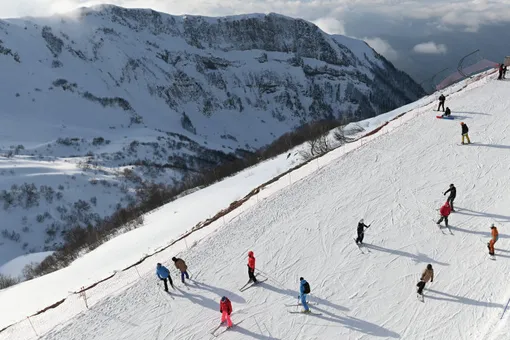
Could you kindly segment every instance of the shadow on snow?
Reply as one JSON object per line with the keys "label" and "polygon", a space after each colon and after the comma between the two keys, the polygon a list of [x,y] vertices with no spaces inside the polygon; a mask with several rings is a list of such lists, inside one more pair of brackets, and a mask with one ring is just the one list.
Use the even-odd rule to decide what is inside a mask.
{"label": "shadow on snow", "polygon": [[500,304],[476,300],[460,296],[458,296],[446,293],[431,289],[426,289],[428,291],[441,296],[429,295],[425,296],[430,299],[445,301],[456,302],[469,305],[485,307],[496,308],[503,308],[504,306]]}
{"label": "shadow on snow", "polygon": [[460,207],[456,212],[458,214],[466,215],[470,216],[479,217],[487,217],[500,220],[502,222],[510,222],[510,216],[488,213],[480,212]]}
{"label": "shadow on snow", "polygon": [[375,245],[371,244],[364,244],[365,247],[378,251],[384,252],[395,255],[407,257],[418,263],[432,263],[444,266],[449,266],[449,264],[435,260],[426,255],[421,253],[415,254],[399,250],[390,249]]}

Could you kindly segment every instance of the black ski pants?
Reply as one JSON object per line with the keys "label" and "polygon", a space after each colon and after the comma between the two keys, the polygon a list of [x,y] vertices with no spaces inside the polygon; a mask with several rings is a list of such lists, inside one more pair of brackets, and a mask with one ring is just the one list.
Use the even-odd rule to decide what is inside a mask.
{"label": "black ski pants", "polygon": [[252,282],[256,283],[257,281],[257,280],[254,273],[254,269],[251,269],[248,265],[248,272],[249,278]]}
{"label": "black ski pants", "polygon": [[448,228],[448,217],[446,216],[440,216],[442,217],[438,220],[437,224],[440,224],[444,219],[445,223],[445,224]]}
{"label": "black ski pants", "polygon": [[441,107],[443,112],[445,111],[444,102],[445,101],[441,101],[440,103],[439,101],[438,110],[436,111],[440,111]]}
{"label": "black ski pants", "polygon": [[455,197],[449,196],[447,200],[447,201],[450,205],[453,212],[454,210],[454,203]]}
{"label": "black ski pants", "polygon": [[356,243],[363,243],[364,233],[362,232],[363,233],[358,233],[358,236],[356,240]]}
{"label": "black ski pants", "polygon": [[168,278],[164,278],[160,279],[164,282],[164,288],[166,292],[168,292],[168,288],[167,279],[172,287],[173,289],[173,282],[170,276]]}
{"label": "black ski pants", "polygon": [[423,290],[426,284],[424,281],[421,281],[417,283],[418,290],[417,291],[418,294],[422,295]]}

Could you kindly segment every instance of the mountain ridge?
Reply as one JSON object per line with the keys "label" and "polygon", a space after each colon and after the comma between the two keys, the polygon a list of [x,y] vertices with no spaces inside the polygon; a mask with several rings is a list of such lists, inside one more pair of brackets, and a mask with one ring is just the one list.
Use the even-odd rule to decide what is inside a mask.
{"label": "mountain ridge", "polygon": [[64,16],[0,20],[0,69],[6,80],[0,84],[0,99],[4,104],[0,114],[0,151],[4,156],[0,180],[0,199],[10,224],[5,230],[6,240],[0,251],[0,260],[30,252],[56,249],[66,229],[77,223],[81,225],[93,224],[119,208],[136,202],[136,189],[142,181],[175,185],[192,173],[208,171],[218,164],[241,157],[267,145],[280,136],[303,124],[319,120],[343,118],[351,120],[368,118],[415,100],[424,93],[420,86],[363,42],[345,37],[328,35],[311,23],[277,14],[253,14],[223,18],[195,16],[174,16],[145,9],[129,9],[109,5],[79,10]]}

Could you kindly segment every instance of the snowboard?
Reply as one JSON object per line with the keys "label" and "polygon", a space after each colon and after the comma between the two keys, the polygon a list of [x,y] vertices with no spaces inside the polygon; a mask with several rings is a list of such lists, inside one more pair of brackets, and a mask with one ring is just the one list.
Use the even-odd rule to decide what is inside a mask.
{"label": "snowboard", "polygon": [[441,119],[455,120],[454,119],[454,117],[452,116],[444,116],[446,117],[440,116],[436,116],[436,118]]}

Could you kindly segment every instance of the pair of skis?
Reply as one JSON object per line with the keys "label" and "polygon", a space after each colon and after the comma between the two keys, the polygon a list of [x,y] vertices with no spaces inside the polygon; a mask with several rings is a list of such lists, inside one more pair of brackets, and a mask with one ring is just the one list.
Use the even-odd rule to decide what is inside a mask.
{"label": "pair of skis", "polygon": [[248,289],[259,284],[260,283],[265,282],[268,278],[266,277],[262,279],[257,279],[257,274],[255,277],[257,280],[257,282],[253,282],[251,279],[244,285],[238,290],[241,292],[243,292]]}
{"label": "pair of skis", "polygon": [[[291,314],[303,314],[308,315],[306,314],[315,315],[322,315],[322,313],[318,313],[310,311],[307,312],[303,311],[294,311],[286,310]],[[300,303],[296,303],[294,304],[285,304],[285,307],[298,307],[303,305]],[[314,306],[318,305],[318,303],[312,302],[307,302],[308,305]]]}
{"label": "pair of skis", "polygon": [[211,332],[209,333],[215,337],[217,337],[226,332],[234,328],[245,320],[246,319],[244,319],[229,327],[224,328],[226,329],[221,330],[221,332],[216,332],[226,323],[224,322],[220,323],[219,325],[210,331]]}
{"label": "pair of skis", "polygon": [[[356,238],[353,238],[355,242],[358,247],[358,248],[362,254],[366,254],[362,249],[363,244],[361,242],[361,244],[357,242],[356,243]],[[367,252],[372,252],[367,248],[363,248],[367,250]]]}

